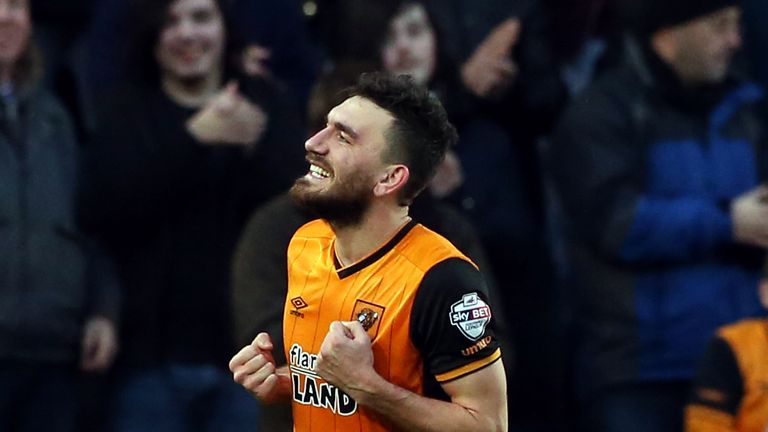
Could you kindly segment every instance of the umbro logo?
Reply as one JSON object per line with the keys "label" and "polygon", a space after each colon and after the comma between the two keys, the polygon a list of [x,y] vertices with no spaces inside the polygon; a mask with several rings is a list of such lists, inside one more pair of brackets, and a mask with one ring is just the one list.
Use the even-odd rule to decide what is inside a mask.
{"label": "umbro logo", "polygon": [[304,318],[304,314],[299,311],[309,306],[301,297],[296,297],[292,299],[291,298],[290,303],[295,309],[290,311],[290,314],[297,317]]}
{"label": "umbro logo", "polygon": [[296,297],[290,300],[295,309],[299,310],[308,307],[308,304],[300,297]]}

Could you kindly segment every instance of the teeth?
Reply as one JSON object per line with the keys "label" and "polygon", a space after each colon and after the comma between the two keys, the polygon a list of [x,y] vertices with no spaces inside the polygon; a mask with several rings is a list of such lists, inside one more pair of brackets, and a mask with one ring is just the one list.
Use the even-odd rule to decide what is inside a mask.
{"label": "teeth", "polygon": [[327,171],[313,164],[311,165],[310,166],[310,172],[324,178],[328,178],[331,174]]}

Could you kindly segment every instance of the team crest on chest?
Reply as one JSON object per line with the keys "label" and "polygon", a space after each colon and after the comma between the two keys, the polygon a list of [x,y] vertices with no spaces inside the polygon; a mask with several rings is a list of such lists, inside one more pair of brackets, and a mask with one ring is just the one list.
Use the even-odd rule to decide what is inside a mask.
{"label": "team crest on chest", "polygon": [[359,322],[368,333],[372,340],[376,337],[385,308],[381,306],[361,300],[357,300],[355,304],[351,318],[351,320]]}
{"label": "team crest on chest", "polygon": [[450,320],[451,324],[457,327],[463,335],[471,340],[475,341],[479,339],[484,335],[487,325],[490,321],[492,314],[489,306],[481,299],[477,293],[464,294],[462,299],[451,306],[450,315]]}

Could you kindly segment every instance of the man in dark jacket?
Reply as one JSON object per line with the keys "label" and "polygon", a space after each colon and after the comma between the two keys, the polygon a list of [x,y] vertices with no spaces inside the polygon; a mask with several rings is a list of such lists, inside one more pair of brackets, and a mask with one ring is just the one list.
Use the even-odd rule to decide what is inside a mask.
{"label": "man in dark jacket", "polygon": [[682,408],[696,361],[714,330],[720,325],[762,312],[755,290],[764,249],[768,244],[768,189],[759,185],[766,172],[760,165],[763,139],[751,105],[762,96],[758,87],[742,84],[729,75],[731,57],[741,45],[740,10],[735,0],[685,0],[669,2],[647,1],[636,33],[636,44],[629,45],[625,63],[605,73],[567,112],[555,138],[552,155],[553,172],[572,232],[571,253],[578,291],[577,317],[579,329],[577,376],[588,431],[681,431]]}
{"label": "man in dark jacket", "polygon": [[41,65],[37,50],[29,41],[32,28],[28,1],[0,0],[0,137],[0,431],[74,431],[78,404],[78,369],[88,372],[102,372],[110,367],[117,348],[115,325],[117,320],[119,291],[113,274],[95,270],[109,268],[103,255],[97,256],[76,223],[76,199],[78,150],[69,117],[59,103],[41,87]]}
{"label": "man in dark jacket", "polygon": [[[768,2],[757,0],[742,0],[743,8],[745,31],[746,36],[745,40],[745,44],[753,71],[756,78],[764,88],[768,87],[768,56],[765,55],[768,50],[768,27],[764,26],[768,19]],[[764,100],[762,106],[764,119],[768,120],[768,105]]]}
{"label": "man in dark jacket", "polygon": [[236,44],[229,37],[227,2],[218,0],[150,0],[133,5],[142,18],[134,22],[138,30],[133,71],[136,77],[100,107],[96,131],[85,155],[86,186],[82,197],[90,212],[82,217],[89,227],[102,235],[117,264],[124,288],[122,350],[115,367],[118,379],[111,427],[116,431],[155,430],[161,431],[208,430],[219,432],[256,427],[258,408],[248,393],[232,382],[225,368],[234,346],[230,337],[229,291],[229,261],[237,239],[252,207],[287,189],[301,171],[304,133],[291,101],[273,81],[247,78],[241,71]]}

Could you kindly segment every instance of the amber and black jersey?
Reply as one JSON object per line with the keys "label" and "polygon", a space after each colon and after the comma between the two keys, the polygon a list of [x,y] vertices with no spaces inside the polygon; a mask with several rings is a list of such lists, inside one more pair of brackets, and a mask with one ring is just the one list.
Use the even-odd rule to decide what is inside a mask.
{"label": "amber and black jersey", "polygon": [[493,321],[482,276],[474,264],[443,237],[414,222],[409,222],[378,250],[351,266],[341,267],[334,253],[335,234],[326,222],[318,220],[301,227],[294,236],[288,250],[289,285],[284,317],[285,350],[291,373],[295,430],[300,432],[317,431],[383,431],[387,429],[375,416],[336,388],[323,381],[314,371],[317,355],[332,321],[360,321],[371,337],[375,369],[384,379],[413,392],[438,399],[448,399],[439,385],[475,372],[497,361],[502,356],[493,331]]}
{"label": "amber and black jersey", "polygon": [[768,430],[768,319],[750,319],[721,329],[712,341],[708,350],[702,360],[698,376],[694,384],[691,401],[685,411],[686,432],[764,432]]}

